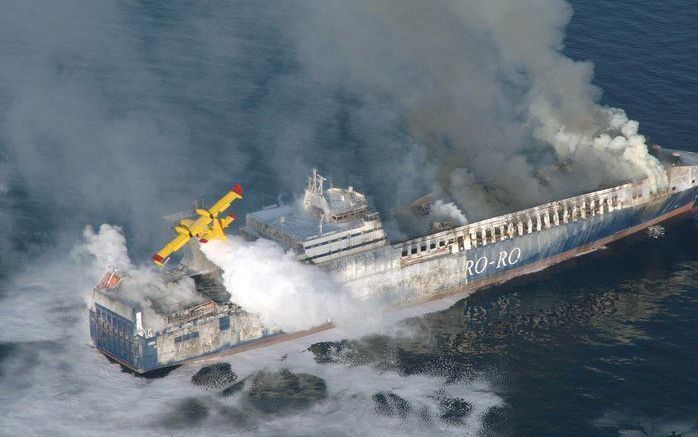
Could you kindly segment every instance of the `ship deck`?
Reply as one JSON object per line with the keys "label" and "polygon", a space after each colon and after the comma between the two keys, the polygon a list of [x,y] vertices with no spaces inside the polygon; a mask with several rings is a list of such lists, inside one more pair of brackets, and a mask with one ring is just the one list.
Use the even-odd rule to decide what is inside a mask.
{"label": "ship deck", "polygon": [[282,205],[268,208],[248,214],[247,217],[272,228],[283,234],[289,235],[295,238],[299,242],[305,241],[316,237],[330,235],[334,233],[361,227],[363,223],[360,219],[343,222],[331,222],[323,221],[321,230],[320,220],[293,205]]}

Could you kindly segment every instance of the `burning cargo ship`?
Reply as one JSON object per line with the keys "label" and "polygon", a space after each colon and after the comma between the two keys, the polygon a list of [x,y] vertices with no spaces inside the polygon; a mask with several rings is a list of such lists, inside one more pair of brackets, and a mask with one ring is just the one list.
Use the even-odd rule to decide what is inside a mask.
{"label": "burning cargo ship", "polygon": [[[248,239],[270,239],[293,253],[299,262],[316,265],[364,299],[377,299],[400,306],[456,295],[465,296],[481,288],[533,272],[596,249],[653,225],[694,210],[698,191],[698,154],[654,147],[653,154],[664,166],[668,184],[658,189],[647,179],[590,192],[472,223],[457,226],[448,222],[431,222],[430,231],[404,241],[390,241],[378,214],[370,210],[363,194],[351,188],[324,188],[324,179],[315,170],[309,178],[302,203],[298,205],[275,205],[247,214],[242,233]],[[181,220],[176,228],[179,236],[154,257],[156,263],[164,263],[168,255],[181,247],[186,247],[187,253],[177,267],[162,273],[167,284],[193,280],[198,298],[179,301],[165,291],[153,298],[148,308],[127,298],[123,288],[129,280],[126,273],[110,271],[93,291],[90,309],[90,330],[93,341],[98,350],[127,367],[141,373],[229,350],[236,350],[307,333],[285,333],[275,326],[266,326],[259,316],[235,304],[235,290],[226,290],[221,281],[221,271],[205,259],[197,244],[210,238],[224,238],[223,230],[235,217],[219,219],[218,215],[234,200],[242,197],[242,191],[238,186],[209,210],[197,210],[198,220]],[[421,202],[418,209],[429,211],[429,202]]]}

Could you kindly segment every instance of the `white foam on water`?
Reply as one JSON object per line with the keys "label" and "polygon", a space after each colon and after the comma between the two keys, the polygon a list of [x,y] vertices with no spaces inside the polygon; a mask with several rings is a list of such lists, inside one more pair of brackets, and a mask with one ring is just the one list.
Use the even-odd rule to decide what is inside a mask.
{"label": "white foam on water", "polygon": [[[246,371],[253,372],[259,368],[255,365],[262,357],[270,370],[287,368],[294,372],[305,372],[321,377],[328,383],[328,397],[311,408],[296,415],[277,417],[265,420],[247,431],[251,435],[275,435],[293,433],[308,435],[431,435],[435,434],[476,436],[484,430],[483,420],[488,411],[504,405],[503,399],[495,392],[490,382],[483,378],[465,382],[447,383],[443,378],[425,375],[402,376],[392,371],[384,371],[368,366],[347,366],[339,364],[317,365],[312,358],[312,354],[306,351],[287,354],[281,362],[277,351],[268,349],[259,353],[240,355],[229,360],[235,371],[240,371],[244,377]],[[439,398],[444,395],[465,400],[472,406],[472,410],[460,424],[451,424],[440,419]],[[387,417],[379,414],[372,396],[378,392],[394,394],[409,402],[409,412],[403,417]],[[241,405],[241,396],[229,402],[234,405]],[[423,420],[424,413],[429,417],[428,421]]]}
{"label": "white foam on water", "polygon": [[[159,379],[143,379],[122,371],[119,365],[110,362],[91,345],[84,297],[91,289],[102,270],[97,264],[126,258],[104,255],[97,243],[97,257],[60,257],[51,252],[11,281],[0,318],[1,342],[13,345],[0,365],[0,403],[3,413],[0,419],[0,434],[31,436],[83,436],[164,435],[209,436],[213,434],[285,435],[357,435],[430,435],[437,431],[457,435],[477,435],[482,428],[482,417],[487,411],[503,402],[485,379],[447,385],[442,378],[422,375],[404,377],[390,371],[381,371],[369,366],[318,365],[306,348],[315,341],[345,338],[352,331],[339,329],[228,357],[234,371],[243,377],[260,370],[286,368],[319,376],[327,382],[328,398],[307,409],[285,415],[266,415],[243,406],[243,412],[254,420],[243,428],[232,425],[220,411],[220,407],[238,405],[237,397],[226,400],[196,390],[189,380],[199,366],[184,366]],[[425,407],[437,417],[437,395],[443,392],[468,401],[474,408],[462,425],[451,425],[437,419],[426,425],[413,413],[402,419],[377,415],[371,396],[379,391],[391,391],[409,402],[414,412]],[[179,403],[192,398],[200,399],[209,409],[209,415],[199,423],[183,423],[175,429],[162,426],[163,422]],[[113,242],[112,228],[105,228],[106,241]],[[98,234],[85,236],[87,244],[94,244]]]}

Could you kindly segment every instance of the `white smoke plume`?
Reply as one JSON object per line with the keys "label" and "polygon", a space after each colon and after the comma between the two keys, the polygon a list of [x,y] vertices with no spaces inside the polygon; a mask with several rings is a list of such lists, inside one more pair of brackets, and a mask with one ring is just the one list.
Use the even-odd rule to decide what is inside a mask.
{"label": "white smoke plume", "polygon": [[167,282],[162,274],[150,266],[134,265],[129,257],[123,232],[120,227],[107,224],[102,224],[97,232],[90,226],[86,227],[83,233],[84,241],[73,249],[73,257],[80,261],[81,265],[88,266],[83,273],[91,278],[95,285],[108,268],[116,269],[128,275],[121,283],[119,290],[114,293],[114,297],[142,309],[144,328],[158,331],[166,327],[165,317],[153,307],[153,300],[165,300],[170,304],[203,302],[205,298],[196,291],[194,281],[190,278],[186,277],[174,282]]}
{"label": "white smoke plume", "polygon": [[275,243],[267,240],[258,240],[254,242],[248,242],[236,237],[223,241],[211,241],[200,246],[206,257],[223,270],[224,284],[232,296],[231,300],[248,311],[259,314],[268,326],[277,326],[286,331],[296,331],[312,328],[331,321],[340,325],[348,325],[360,329],[370,329],[379,325],[381,308],[375,303],[362,302],[346,288],[316,267],[299,263],[292,253],[285,253],[283,249]]}
{"label": "white smoke plume", "polygon": [[467,218],[454,202],[445,202],[441,199],[437,199],[430,207],[430,217],[436,220],[447,220],[452,222],[456,226],[466,225],[468,222]]}
{"label": "white smoke plume", "polygon": [[133,266],[129,257],[125,239],[123,231],[120,227],[107,224],[102,224],[97,232],[90,226],[86,226],[83,232],[83,243],[76,246],[73,251],[73,256],[88,257],[90,267],[89,272],[92,277],[97,279],[110,267],[126,272],[131,270]]}

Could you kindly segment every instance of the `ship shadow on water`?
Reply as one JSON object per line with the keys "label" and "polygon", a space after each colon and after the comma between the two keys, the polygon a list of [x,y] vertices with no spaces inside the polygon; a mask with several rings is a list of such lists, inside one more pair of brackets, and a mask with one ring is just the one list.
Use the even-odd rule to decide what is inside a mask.
{"label": "ship shadow on water", "polygon": [[176,365],[157,369],[142,373],[137,372],[127,367],[120,363],[116,360],[106,355],[102,354],[104,358],[114,365],[119,365],[122,373],[130,374],[137,378],[152,379],[156,379],[163,378],[167,376],[173,371],[179,368],[181,365]]}

